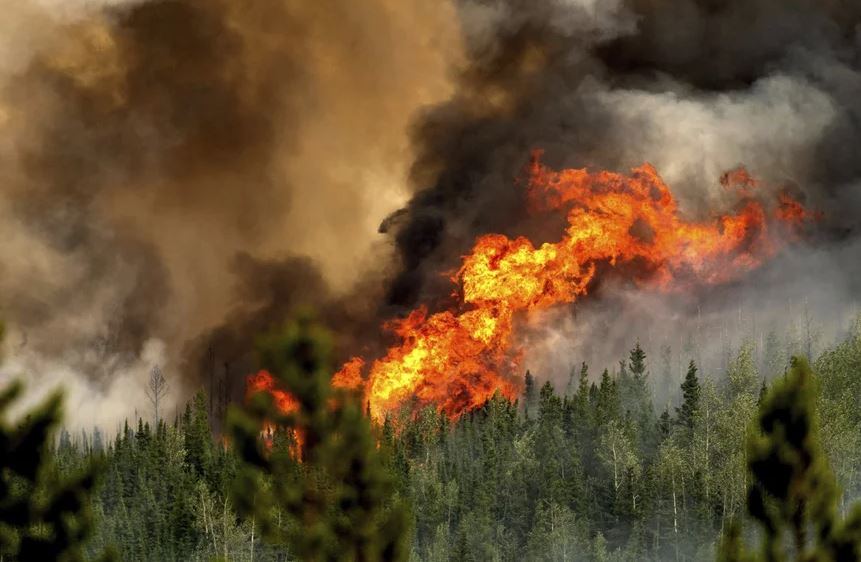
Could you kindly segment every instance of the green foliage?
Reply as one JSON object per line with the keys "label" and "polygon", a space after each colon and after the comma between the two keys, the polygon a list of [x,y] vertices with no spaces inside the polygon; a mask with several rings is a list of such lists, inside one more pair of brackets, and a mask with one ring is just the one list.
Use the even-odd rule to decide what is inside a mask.
{"label": "green foliage", "polygon": [[769,562],[796,561],[851,561],[861,559],[861,505],[856,506],[845,520],[841,521],[836,512],[837,486],[820,442],[813,376],[805,359],[796,357],[788,374],[767,393],[761,405],[757,425],[758,430],[748,444],[749,465],[753,480],[748,496],[747,504],[750,515],[762,527],[763,541],[761,552],[755,553],[746,550],[737,526],[733,527],[725,537],[720,556],[723,561],[763,560]]}
{"label": "green foliage", "polygon": [[[753,355],[742,348],[726,372],[703,378],[692,363],[683,384],[669,396],[660,395],[660,409],[654,413],[645,352],[635,346],[615,372],[605,371],[592,383],[586,363],[574,367],[564,397],[555,392],[546,373],[531,374],[528,412],[497,395],[482,407],[453,421],[430,406],[418,412],[393,413],[378,425],[369,424],[356,398],[329,389],[326,335],[305,321],[261,341],[261,360],[303,404],[301,412],[283,416],[265,395],[253,399],[245,410],[231,413],[232,432],[241,434],[226,448],[212,429],[205,395],[197,394],[172,424],[134,420],[114,437],[61,432],[55,446],[44,450],[60,480],[68,480],[97,461],[104,467],[102,482],[87,499],[98,525],[83,553],[86,557],[114,543],[122,559],[138,561],[349,559],[406,558],[420,562],[463,560],[529,560],[697,562],[713,559],[719,537],[724,536],[723,560],[769,560],[762,549],[750,550],[747,545],[767,537],[756,519],[743,519],[750,488],[759,489],[763,512],[782,533],[769,544],[782,545],[786,561],[797,558],[796,537],[803,529],[808,560],[854,560],[860,519],[851,508],[852,499],[861,496],[861,376],[861,329],[820,355],[802,393],[804,408],[786,409],[793,395],[785,393],[781,367],[759,400],[763,410],[794,412],[787,423],[774,414],[767,428],[758,421],[757,393],[763,387]],[[752,481],[751,462],[762,462],[758,475],[788,474],[784,494]],[[792,439],[805,425],[822,439]],[[297,462],[297,435],[305,441],[303,462]],[[272,429],[260,435],[264,418]],[[837,477],[827,478],[828,465]]]}
{"label": "green foliage", "polygon": [[646,368],[645,362],[646,358],[646,355],[644,351],[641,347],[639,341],[637,341],[635,347],[630,351],[628,368],[634,377],[641,377],[645,376]]}
{"label": "green foliage", "polygon": [[700,387],[699,380],[697,376],[697,368],[693,360],[691,361],[684,381],[681,386],[682,396],[682,403],[680,407],[676,409],[679,424],[689,429],[693,429],[696,416],[698,412],[700,403]]}
{"label": "green foliage", "polygon": [[[252,516],[267,539],[288,544],[295,556],[303,560],[348,560],[365,561],[406,559],[409,533],[405,505],[394,497],[394,479],[378,451],[370,425],[357,398],[330,388],[329,336],[308,319],[304,318],[261,340],[259,348],[262,366],[275,375],[281,386],[296,398],[300,406],[297,411],[286,414],[280,411],[268,395],[257,395],[248,409],[233,408],[229,417],[231,433],[243,464],[237,476],[234,497],[240,512]],[[274,448],[270,453],[264,450],[259,434],[266,423],[295,432],[303,442],[301,447]],[[286,515],[287,525],[278,525],[277,514]]]}
{"label": "green foliage", "polygon": [[57,392],[15,424],[7,420],[8,411],[23,390],[20,384],[14,383],[0,391],[0,557],[15,560],[47,560],[76,561],[84,559],[84,546],[94,529],[90,498],[96,482],[97,467],[91,464],[67,478],[60,478],[52,461],[52,442],[54,433],[62,417],[61,395]]}

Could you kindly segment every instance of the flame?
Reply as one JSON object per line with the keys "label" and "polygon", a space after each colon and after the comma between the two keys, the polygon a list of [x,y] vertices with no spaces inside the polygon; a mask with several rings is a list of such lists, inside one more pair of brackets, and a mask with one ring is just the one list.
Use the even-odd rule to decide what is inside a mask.
{"label": "flame", "polygon": [[[260,392],[268,392],[273,398],[277,407],[282,413],[287,414],[298,411],[299,404],[296,398],[288,392],[278,387],[275,379],[267,370],[260,370],[259,372],[248,377],[246,383],[246,396],[251,396]],[[289,428],[295,444],[289,449],[296,460],[301,461],[304,436],[300,428]],[[271,450],[273,443],[273,437],[276,430],[273,424],[266,422],[260,434],[267,449]]]}
{"label": "flame", "polygon": [[261,370],[256,374],[248,377],[246,386],[248,396],[261,392],[267,392],[271,394],[277,406],[283,413],[288,414],[298,410],[299,404],[295,397],[288,392],[278,387],[275,379],[267,370]]}
{"label": "flame", "polygon": [[698,222],[684,219],[670,190],[652,166],[646,163],[628,174],[571,169],[554,172],[540,164],[537,152],[529,168],[528,199],[530,210],[539,213],[566,213],[568,223],[560,240],[538,246],[526,238],[490,234],[478,238],[452,279],[458,288],[459,304],[451,309],[432,313],[422,306],[404,318],[392,320],[383,326],[400,341],[368,366],[362,358],[353,358],[334,375],[333,382],[355,388],[362,384],[372,417],[378,420],[405,404],[415,407],[433,404],[453,418],[484,403],[497,392],[512,400],[519,393],[519,359],[523,352],[515,345],[516,321],[524,315],[575,301],[588,293],[599,271],[624,271],[636,282],[668,291],[693,284],[711,284],[732,281],[779,251],[781,241],[774,223],[798,224],[815,216],[786,194],[768,208],[753,195],[759,184],[743,167],[723,174],[721,184],[735,189],[739,200],[735,211]]}
{"label": "flame", "polygon": [[817,221],[822,219],[822,213],[808,210],[802,204],[785,193],[781,193],[779,197],[780,206],[776,212],[777,217],[786,223],[797,225],[801,224],[807,221]]}
{"label": "flame", "polygon": [[[260,370],[259,372],[248,377],[246,383],[246,396],[249,397],[260,392],[267,392],[272,396],[278,409],[285,414],[293,413],[299,410],[300,405],[297,399],[289,392],[279,387],[276,379],[268,370]],[[365,362],[360,358],[354,358],[342,367],[341,371],[332,378],[331,387],[354,391],[362,389],[364,384],[361,375],[361,370]],[[291,451],[296,460],[301,461],[304,443],[304,433],[301,427],[284,428],[290,432],[294,441]],[[263,428],[262,435],[266,447],[271,450],[273,443],[273,435],[276,430],[275,426],[267,422]]]}
{"label": "flame", "polygon": [[365,365],[365,360],[359,357],[354,357],[343,366],[332,378],[331,383],[334,388],[339,388],[347,390],[362,390],[364,383],[362,376],[362,370]]}

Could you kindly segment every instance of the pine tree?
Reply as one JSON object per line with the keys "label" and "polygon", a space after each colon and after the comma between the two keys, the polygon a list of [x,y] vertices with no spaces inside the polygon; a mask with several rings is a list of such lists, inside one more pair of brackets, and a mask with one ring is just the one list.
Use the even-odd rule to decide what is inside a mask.
{"label": "pine tree", "polygon": [[185,443],[186,459],[198,477],[205,478],[209,477],[213,458],[213,450],[206,395],[201,391],[194,396],[192,405],[187,405],[183,426]]}
{"label": "pine tree", "polygon": [[586,362],[582,362],[579,374],[577,393],[578,400],[582,401],[584,407],[588,401],[589,383],[588,370],[588,366]]}
{"label": "pine tree", "polygon": [[857,504],[845,520],[840,520],[836,512],[837,486],[820,443],[812,374],[805,359],[797,357],[792,359],[790,372],[767,393],[760,409],[756,432],[748,444],[748,464],[754,480],[749,489],[747,507],[751,516],[762,527],[763,545],[757,552],[749,551],[745,546],[737,523],[731,527],[724,539],[719,555],[721,562],[752,561],[784,561],[790,559],[799,561],[836,562],[861,560],[861,504]]}
{"label": "pine tree", "polygon": [[[13,560],[61,560],[76,561],[84,559],[84,545],[94,531],[95,522],[91,510],[91,499],[98,471],[96,465],[88,464],[69,478],[61,478],[49,457],[55,431],[62,417],[62,397],[60,393],[53,394],[42,405],[31,411],[21,420],[11,423],[6,420],[7,411],[21,394],[22,386],[16,382],[0,391],[0,560],[9,557]],[[110,554],[104,554],[103,559],[111,558]]]}
{"label": "pine tree", "polygon": [[619,414],[619,399],[618,390],[616,382],[612,380],[607,369],[603,370],[600,385],[597,390],[597,399],[595,405],[595,417],[597,425],[602,425],[610,420],[617,419]]}
{"label": "pine tree", "polygon": [[[94,521],[90,508],[90,497],[96,481],[97,467],[92,463],[69,479],[60,479],[49,457],[54,436],[62,417],[62,394],[54,393],[40,406],[26,414],[21,420],[11,423],[7,419],[7,412],[22,392],[22,384],[15,382],[0,390],[0,560],[7,558],[23,560],[83,560],[83,544],[94,531]],[[4,323],[0,319],[0,346],[5,332]]]}
{"label": "pine tree", "polygon": [[662,413],[659,419],[658,424],[658,432],[661,439],[665,439],[669,436],[671,429],[671,418],[668,406]]}
{"label": "pine tree", "polygon": [[[258,394],[245,409],[233,408],[228,416],[231,434],[243,465],[237,476],[233,497],[239,510],[259,522],[263,537],[271,541],[288,543],[294,555],[303,560],[406,560],[409,534],[405,506],[393,496],[394,478],[388,471],[377,449],[376,441],[359,399],[330,387],[330,337],[306,316],[261,340],[259,349],[261,365],[276,377],[283,389],[291,393],[300,405],[297,411],[289,413],[280,412],[269,394]],[[278,428],[287,428],[301,436],[301,448],[294,455],[265,451],[258,434],[266,422]],[[275,515],[283,512],[291,521],[286,528],[277,525]],[[263,487],[263,481],[271,478],[271,488]],[[302,463],[297,466],[296,457],[300,454]]]}
{"label": "pine tree", "polygon": [[630,351],[628,368],[635,379],[641,379],[645,377],[646,363],[645,364],[646,356],[644,351],[641,347],[639,341],[637,341],[635,347]]}
{"label": "pine tree", "polygon": [[681,386],[682,394],[682,403],[680,407],[676,409],[678,423],[683,426],[693,430],[696,416],[699,410],[700,394],[700,387],[699,380],[697,376],[697,368],[693,360],[691,361],[684,381]]}
{"label": "pine tree", "polygon": [[[624,411],[629,412],[636,427],[636,440],[641,451],[651,450],[656,445],[658,438],[654,421],[654,414],[651,391],[646,370],[646,355],[638,340],[635,346],[629,353],[628,375],[620,375],[620,397]],[[624,363],[621,363],[623,373],[625,372]]]}
{"label": "pine tree", "polygon": [[524,389],[523,393],[524,405],[524,412],[527,419],[530,417],[530,410],[533,410],[537,400],[536,383],[535,379],[529,370],[527,370],[524,379]]}

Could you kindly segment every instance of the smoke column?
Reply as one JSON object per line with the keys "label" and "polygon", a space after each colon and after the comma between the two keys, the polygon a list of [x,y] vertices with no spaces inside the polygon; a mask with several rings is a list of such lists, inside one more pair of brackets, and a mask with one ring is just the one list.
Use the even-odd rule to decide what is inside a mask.
{"label": "smoke column", "polygon": [[167,363],[177,401],[206,381],[207,371],[245,370],[253,337],[303,304],[313,304],[338,334],[342,354],[379,352],[378,321],[447,299],[452,289],[447,277],[480,234],[526,235],[536,242],[556,239],[562,225],[534,221],[524,210],[523,192],[514,185],[533,148],[542,148],[547,165],[627,171],[647,160],[655,166],[692,217],[704,218],[730,204],[720,174],[744,164],[767,190],[786,190],[825,216],[817,231],[757,274],[730,287],[688,295],[654,295],[609,282],[581,307],[545,315],[530,327],[533,372],[561,381],[571,360],[611,365],[634,340],[661,331],[647,347],[656,362],[660,348],[671,343],[681,363],[684,336],[696,328],[710,348],[695,351],[716,370],[723,347],[783,325],[807,307],[823,325],[841,326],[858,293],[861,111],[861,8],[852,2],[805,0],[498,0],[337,2],[333,3],[264,1],[6,2],[10,16],[0,26],[0,312],[12,329],[6,375],[25,370],[33,381],[77,381],[81,404],[113,404],[115,417],[146,406],[132,390],[153,362]]}
{"label": "smoke column", "polygon": [[[255,316],[277,290],[279,307],[269,312],[283,320],[292,303],[348,291],[368,262],[383,260],[388,251],[375,241],[377,224],[408,197],[404,179],[411,155],[406,129],[415,108],[446,98],[451,88],[446,69],[459,50],[453,10],[426,9],[421,2],[313,3],[169,0],[142,2],[5,2],[0,61],[0,312],[11,329],[6,376],[22,373],[40,388],[44,380],[64,380],[84,402],[125,414],[147,406],[140,398],[147,366],[159,361],[179,401],[200,382],[193,339],[229,318]],[[255,334],[247,333],[243,342],[249,348]],[[226,362],[232,350],[220,350]]]}
{"label": "smoke column", "polygon": [[679,366],[697,358],[710,374],[726,364],[726,353],[748,340],[759,347],[770,330],[799,333],[803,315],[812,317],[824,343],[839,335],[857,309],[858,275],[859,162],[854,153],[860,139],[861,81],[861,7],[846,2],[705,0],[676,2],[575,0],[533,2],[527,1],[459,2],[467,60],[452,99],[428,112],[415,128],[418,154],[411,178],[425,189],[383,224],[396,242],[402,267],[387,296],[391,304],[406,307],[444,297],[451,286],[436,272],[454,270],[477,236],[489,232],[528,236],[538,243],[558,236],[559,224],[534,224],[524,214],[523,192],[512,185],[535,147],[543,149],[549,167],[628,170],[646,160],[656,167],[692,218],[727,211],[728,194],[719,181],[723,172],[745,165],[766,191],[786,191],[825,215],[817,230],[758,273],[732,286],[686,294],[655,295],[616,282],[601,286],[587,303],[533,320],[526,364],[535,372],[563,387],[571,364],[585,359],[599,369],[614,366],[639,337],[649,353],[653,374],[658,374],[662,347],[672,346],[672,375],[681,377]]}

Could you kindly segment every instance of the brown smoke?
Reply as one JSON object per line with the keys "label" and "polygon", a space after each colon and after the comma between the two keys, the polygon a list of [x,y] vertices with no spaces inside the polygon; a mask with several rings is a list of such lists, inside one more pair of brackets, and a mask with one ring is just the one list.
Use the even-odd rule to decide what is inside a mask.
{"label": "brown smoke", "polygon": [[[456,19],[447,4],[395,0],[311,2],[220,0],[157,0],[63,9],[32,0],[11,11],[18,37],[28,37],[30,50],[0,42],[0,163],[2,186],[0,193],[0,312],[14,330],[11,347],[59,358],[101,378],[112,377],[115,367],[109,356],[134,361],[150,338],[167,340],[167,358],[176,360],[186,341],[238,311],[255,307],[235,291],[235,276],[265,275],[260,269],[294,253],[309,256],[321,271],[321,283],[336,292],[350,288],[367,262],[385,251],[374,243],[377,223],[408,196],[404,175],[411,158],[406,128],[415,111],[448,95],[447,68],[459,51]],[[300,299],[307,287],[295,286]]]}
{"label": "brown smoke", "polygon": [[[99,0],[29,0],[10,4],[0,27],[0,312],[15,330],[10,344],[19,356],[32,351],[105,382],[129,364],[163,355],[192,382],[206,364],[243,360],[255,335],[303,304],[314,304],[352,350],[378,334],[376,319],[451,295],[448,272],[479,236],[490,231],[539,239],[555,226],[530,222],[514,182],[533,148],[543,148],[548,165],[626,170],[647,160],[656,166],[691,215],[706,216],[725,202],[718,177],[741,163],[773,189],[788,189],[825,215],[823,239],[761,273],[766,293],[781,279],[796,279],[795,288],[812,285],[804,271],[830,272],[841,281],[821,310],[843,309],[856,289],[859,222],[861,163],[856,154],[861,132],[861,10],[854,2],[804,0],[490,0],[327,2],[272,0]],[[717,318],[735,298],[704,295]],[[682,312],[668,305],[667,317],[677,318],[709,304],[697,301]],[[745,297],[757,303],[763,291],[753,280]],[[608,343],[640,336],[625,329]],[[647,325],[614,317],[613,326]]]}

